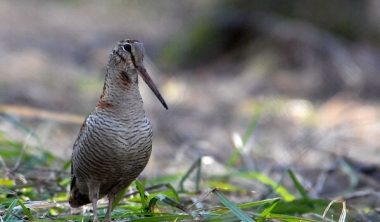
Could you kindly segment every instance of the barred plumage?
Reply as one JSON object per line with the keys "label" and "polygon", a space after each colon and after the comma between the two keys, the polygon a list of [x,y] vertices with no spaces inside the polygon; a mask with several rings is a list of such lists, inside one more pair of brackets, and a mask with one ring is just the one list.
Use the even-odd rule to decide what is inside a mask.
{"label": "barred plumage", "polygon": [[72,207],[77,207],[92,202],[94,210],[94,221],[97,220],[97,200],[106,195],[110,198],[106,219],[111,220],[112,202],[116,193],[130,184],[141,172],[145,167],[150,157],[152,146],[152,128],[143,108],[143,102],[138,87],[138,73],[145,81],[166,108],[166,104],[142,65],[143,57],[143,47],[141,43],[135,40],[123,40],[114,48],[108,63],[103,92],[95,109],[85,120],[73,148],[72,161],[72,177],[70,197],[69,202]]}

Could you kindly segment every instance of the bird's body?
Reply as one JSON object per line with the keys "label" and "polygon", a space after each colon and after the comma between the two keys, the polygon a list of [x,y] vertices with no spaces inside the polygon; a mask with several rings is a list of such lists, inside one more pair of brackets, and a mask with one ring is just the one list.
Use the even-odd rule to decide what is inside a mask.
{"label": "bird's body", "polygon": [[[127,186],[139,175],[146,165],[150,156],[152,145],[152,129],[149,121],[145,116],[130,118],[121,115],[110,113],[97,107],[94,112],[88,116],[82,128],[79,136],[74,146],[73,158],[76,184],[82,193],[88,193],[88,189],[85,181],[92,181],[92,183],[99,183],[99,199],[110,192],[113,186],[117,184],[123,188]],[[75,204],[73,200],[73,206],[79,206],[84,204]]]}
{"label": "bird's body", "polygon": [[69,202],[72,207],[77,207],[92,202],[94,209],[94,220],[97,220],[96,201],[106,195],[110,199],[106,218],[111,219],[112,203],[116,193],[129,185],[142,171],[148,162],[152,147],[152,129],[150,121],[146,118],[142,100],[138,86],[138,74],[141,74],[143,78],[155,93],[166,108],[166,104],[147,74],[145,69],[142,65],[143,53],[142,44],[135,40],[125,40],[118,43],[110,57],[107,70],[103,92],[95,109],[85,120],[73,148],[72,161],[72,177],[70,198]]}

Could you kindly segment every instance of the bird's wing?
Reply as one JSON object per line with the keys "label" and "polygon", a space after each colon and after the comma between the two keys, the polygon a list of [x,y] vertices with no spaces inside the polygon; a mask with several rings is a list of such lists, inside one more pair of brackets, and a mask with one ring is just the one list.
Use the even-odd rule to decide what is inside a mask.
{"label": "bird's wing", "polygon": [[[81,193],[76,185],[76,178],[74,174],[73,163],[72,159],[71,161],[71,178],[70,191],[70,195],[69,202],[72,207],[78,207],[86,204],[91,202],[90,201],[89,198],[87,194],[83,194]],[[78,137],[75,142],[73,148],[73,154],[75,149],[78,149],[78,144],[82,137],[86,127],[87,121],[88,116],[84,121],[80,129]]]}

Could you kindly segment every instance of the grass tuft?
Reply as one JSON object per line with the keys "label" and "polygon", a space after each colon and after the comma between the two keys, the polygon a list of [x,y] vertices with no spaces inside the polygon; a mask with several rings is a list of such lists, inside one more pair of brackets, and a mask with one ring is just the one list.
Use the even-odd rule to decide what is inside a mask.
{"label": "grass tuft", "polygon": [[[337,221],[342,222],[354,218],[347,210],[346,202],[311,198],[292,170],[288,170],[288,174],[293,184],[289,187],[271,178],[269,174],[255,170],[242,169],[235,166],[235,160],[225,164],[227,171],[223,174],[209,176],[201,174],[202,162],[202,156],[190,166],[189,171],[171,175],[165,175],[161,177],[144,180],[136,180],[134,184],[136,189],[131,191],[127,188],[117,194],[114,204],[112,218],[117,221],[248,221],[305,221],[309,222],[318,221]],[[40,147],[8,139],[5,133],[0,133],[0,221],[89,221],[92,217],[91,211],[87,210],[78,214],[72,213],[67,202],[70,183],[70,162],[62,160]],[[185,181],[195,182],[195,192],[191,192],[185,189],[184,185]],[[107,205],[100,200],[99,205],[99,214],[100,218],[104,217]],[[255,120],[244,137],[243,146],[248,142],[248,134],[253,132],[256,124]],[[265,188],[269,194],[260,196],[264,191],[251,191],[261,186]],[[31,135],[29,130],[20,127],[26,135]],[[296,190],[299,194],[295,194],[290,190]],[[236,181],[245,181],[245,183],[240,183]],[[190,176],[195,173],[195,178]],[[206,190],[210,190],[202,195]],[[341,202],[341,206],[336,204]]]}

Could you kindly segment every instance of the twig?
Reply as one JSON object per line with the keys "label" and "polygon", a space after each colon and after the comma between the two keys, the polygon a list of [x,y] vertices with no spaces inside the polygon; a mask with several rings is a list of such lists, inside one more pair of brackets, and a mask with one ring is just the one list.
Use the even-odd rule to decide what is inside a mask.
{"label": "twig", "polygon": [[9,169],[6,164],[4,160],[0,154],[0,163],[2,168],[4,168],[5,174],[6,175],[8,175]]}
{"label": "twig", "polygon": [[196,192],[199,192],[200,190],[199,186],[201,173],[202,157],[199,157],[192,165],[188,171],[186,173],[181,179],[179,183],[179,190],[183,192],[184,190],[184,183],[185,181],[194,170],[196,170],[196,179],[195,183],[196,187]]}
{"label": "twig", "polygon": [[349,193],[343,196],[344,199],[347,200],[352,199],[359,198],[371,195],[376,196],[379,200],[380,198],[380,192],[378,192],[374,190],[370,189],[365,189],[367,190],[354,191],[356,192]]}
{"label": "twig", "polygon": [[10,173],[15,173],[19,168],[21,164],[22,158],[25,152],[26,146],[27,148],[28,141],[31,136],[30,132],[25,139],[25,141],[22,148],[21,147],[20,155],[19,155],[17,160],[14,166],[10,171]]}
{"label": "twig", "polygon": [[199,199],[199,200],[193,202],[193,204],[188,207],[190,209],[200,203],[204,201],[213,191],[213,189],[212,189],[208,191],[203,194]]}
{"label": "twig", "polygon": [[51,120],[59,122],[77,124],[81,124],[83,121],[83,117],[79,115],[64,113],[55,112],[42,109],[39,109],[26,106],[20,106],[3,104],[1,105],[0,106],[0,113],[10,114],[11,115],[15,115],[26,118],[35,118]]}
{"label": "twig", "polygon": [[329,168],[322,169],[322,171],[319,175],[314,186],[313,191],[313,195],[317,197],[319,196],[319,195],[322,191],[329,175],[335,170],[337,165],[336,161],[335,161],[332,166],[328,167]]}
{"label": "twig", "polygon": [[[166,186],[168,184],[157,184],[159,185],[155,185],[145,188],[145,191],[149,191],[161,188]],[[136,190],[126,193],[124,197],[128,197],[139,194],[139,191],[137,190]]]}

